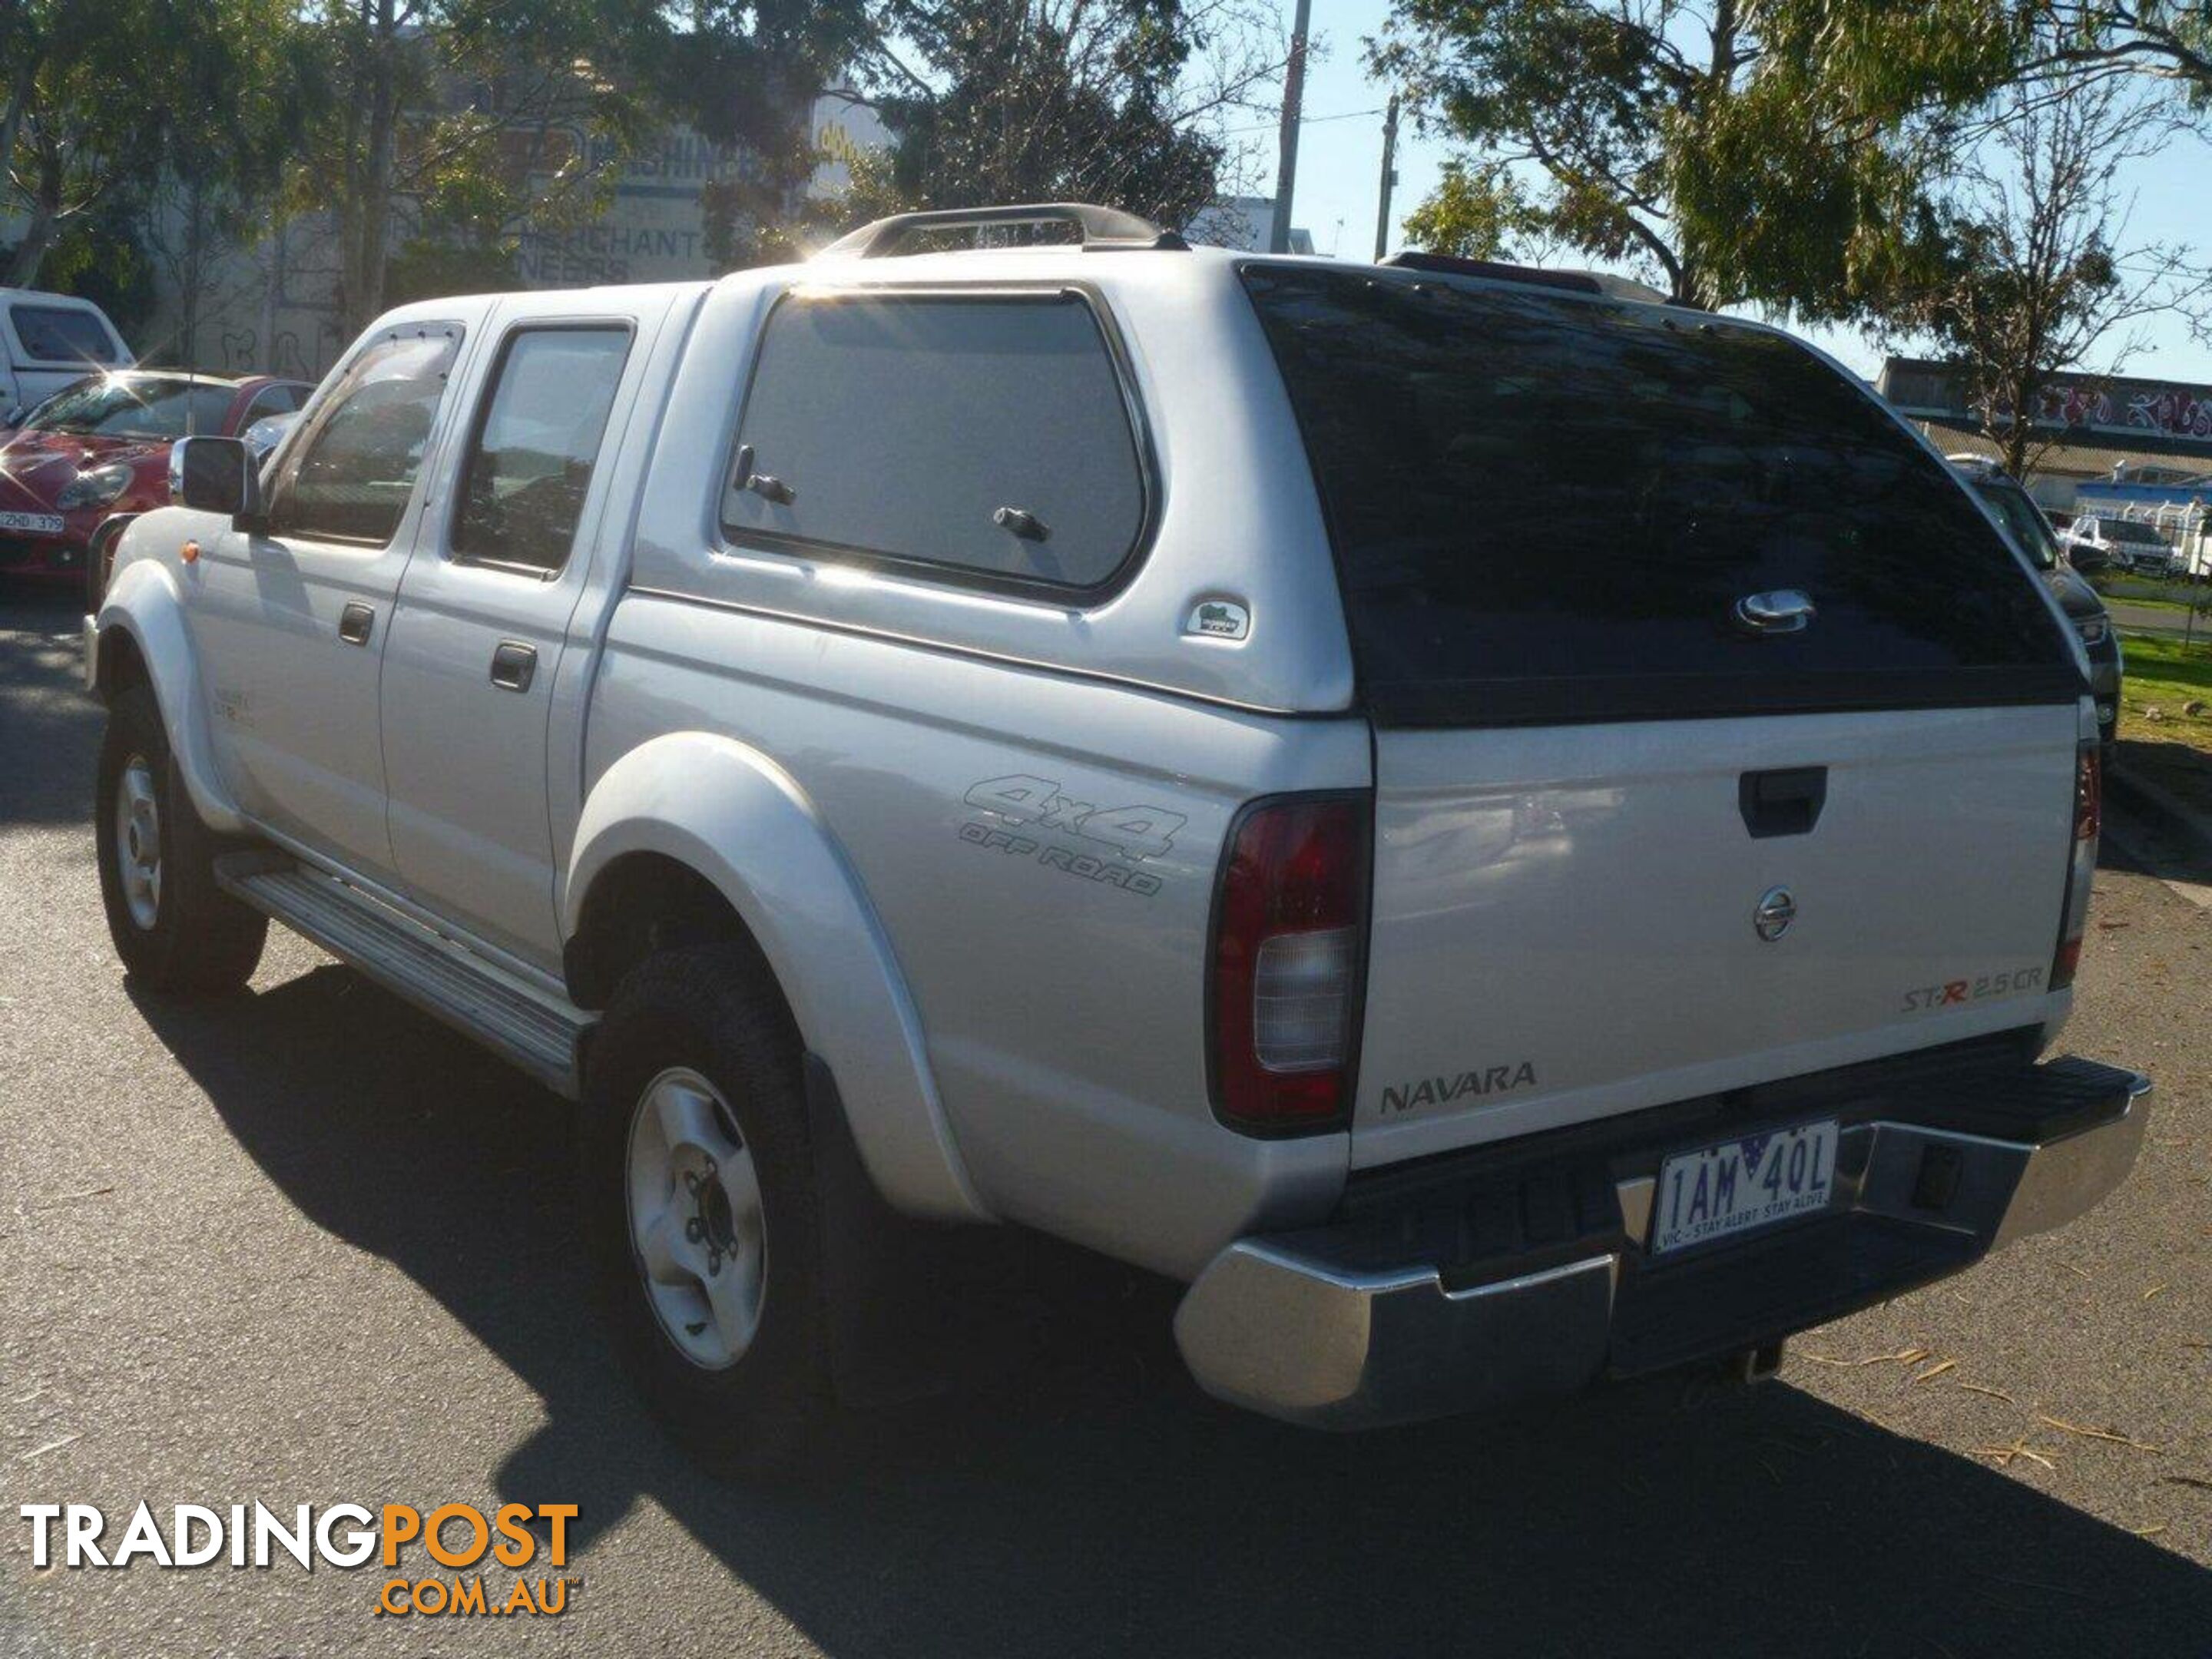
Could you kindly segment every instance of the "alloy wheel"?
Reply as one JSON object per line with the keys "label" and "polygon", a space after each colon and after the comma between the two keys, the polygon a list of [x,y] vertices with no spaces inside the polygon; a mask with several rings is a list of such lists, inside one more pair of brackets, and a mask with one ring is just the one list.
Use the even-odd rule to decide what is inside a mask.
{"label": "alloy wheel", "polygon": [[133,753],[127,761],[118,778],[114,810],[114,849],[124,897],[134,924],[142,930],[151,931],[158,921],[162,870],[160,811],[152,768],[143,756]]}
{"label": "alloy wheel", "polygon": [[627,1161],[627,1199],[633,1255],[647,1299],[669,1340],[692,1363],[708,1370],[725,1370],[742,1358],[757,1332],[767,1286],[764,1218],[757,1168],[726,1100],[706,1078],[687,1067],[660,1072],[642,1091],[632,1116]]}

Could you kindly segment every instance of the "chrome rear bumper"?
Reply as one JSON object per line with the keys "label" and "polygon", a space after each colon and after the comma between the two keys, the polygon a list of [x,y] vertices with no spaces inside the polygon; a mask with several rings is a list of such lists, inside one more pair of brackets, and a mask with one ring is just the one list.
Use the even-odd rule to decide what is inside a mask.
{"label": "chrome rear bumper", "polygon": [[1198,1382],[1218,1398],[1295,1423],[1346,1429],[1411,1421],[1573,1390],[1608,1374],[1630,1375],[1775,1340],[1964,1268],[1994,1249],[2073,1220],[2115,1189],[2134,1163],[2149,1117],[2151,1083],[2141,1074],[2066,1060],[2069,1084],[2094,1091],[2093,1103],[2069,1118],[2062,1133],[2021,1141],[1885,1118],[1846,1124],[1838,1139],[1835,1202],[1818,1217],[1656,1262],[1644,1252],[1654,1177],[1638,1173],[1614,1182],[1620,1223],[1604,1248],[1486,1273],[1469,1283],[1447,1265],[1418,1259],[1380,1268],[1346,1250],[1330,1228],[1239,1241],[1216,1256],[1188,1291],[1175,1318],[1176,1341]]}

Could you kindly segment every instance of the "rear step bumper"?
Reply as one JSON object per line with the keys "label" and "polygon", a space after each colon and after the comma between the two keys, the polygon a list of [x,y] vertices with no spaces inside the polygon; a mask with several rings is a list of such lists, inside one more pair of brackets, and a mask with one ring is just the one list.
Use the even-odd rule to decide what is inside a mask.
{"label": "rear step bumper", "polygon": [[[2013,1074],[2008,1085],[2033,1100],[2034,1134],[2009,1139],[1926,1120],[1845,1119],[1837,1152],[1835,1201],[1818,1216],[1660,1262],[1644,1250],[1657,1153],[1644,1147],[1612,1161],[1609,1225],[1514,1259],[1463,1265],[1409,1247],[1399,1261],[1378,1261],[1375,1218],[1237,1242],[1217,1255],[1190,1287],[1175,1318],[1177,1342],[1197,1381],[1215,1397],[1295,1423],[1339,1429],[1378,1426],[1493,1407],[1765,1344],[1963,1269],[1995,1249],[2077,1218],[2116,1188],[2134,1164],[2149,1117],[2151,1082],[2129,1071],[2068,1058]],[[1431,1239],[1437,1231],[1412,1210],[1384,1220],[1380,1235]],[[1998,1101],[1967,1102],[1978,1122]]]}

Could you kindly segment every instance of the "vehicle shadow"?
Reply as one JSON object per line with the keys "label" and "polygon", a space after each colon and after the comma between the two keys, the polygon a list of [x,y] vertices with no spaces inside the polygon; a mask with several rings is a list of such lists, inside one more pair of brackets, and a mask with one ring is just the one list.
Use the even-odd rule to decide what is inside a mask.
{"label": "vehicle shadow", "polygon": [[[77,625],[82,611],[81,594],[65,586],[13,581],[0,576],[0,823],[90,823],[93,793],[92,754],[97,744],[103,713],[79,688]],[[55,764],[55,757],[85,756],[82,764]]]}
{"label": "vehicle shadow", "polygon": [[858,1419],[809,1477],[751,1487],[719,1483],[690,1465],[648,1423],[605,1356],[577,1332],[586,1288],[571,1245],[573,1183],[558,1101],[342,968],[322,967],[257,995],[199,1007],[140,996],[142,1012],[261,1167],[313,1222],[404,1272],[544,1398],[546,1421],[484,1472],[501,1499],[577,1501],[583,1544],[647,1494],[829,1653],[860,1659],[988,1654],[1589,1653],[1992,1654],[2203,1653],[2212,1636],[2212,1573],[1978,1464],[1887,1431],[1782,1383],[1747,1391],[1674,1377],[1510,1416],[1341,1438],[1300,1432],[1220,1407],[1196,1395],[1166,1335],[1171,1286],[1012,1234],[1006,1248],[1034,1261],[988,1286],[1031,1340],[996,1377],[956,1396]]}
{"label": "vehicle shadow", "polygon": [[[2200,750],[2179,743],[2123,742],[2106,792],[2106,834],[2100,847],[2100,866],[2116,867],[2173,881],[2212,886],[2212,815],[2196,804],[2212,797],[2212,762]],[[2146,796],[2135,784],[2145,775],[2161,788],[2157,795]]]}

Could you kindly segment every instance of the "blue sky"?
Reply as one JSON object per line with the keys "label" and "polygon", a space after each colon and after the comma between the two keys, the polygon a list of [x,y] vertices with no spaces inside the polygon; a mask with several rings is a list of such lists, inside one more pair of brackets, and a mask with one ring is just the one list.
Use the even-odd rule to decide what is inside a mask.
{"label": "blue sky", "polygon": [[[1313,33],[1327,53],[1309,64],[1294,222],[1312,230],[1317,251],[1361,259],[1371,254],[1376,226],[1382,116],[1389,88],[1367,77],[1362,40],[1380,32],[1389,14],[1388,0],[1313,0]],[[2126,180],[2136,198],[2128,239],[2131,246],[2154,241],[2190,244],[2212,261],[2212,145],[2193,137],[2136,167]],[[2151,347],[2127,362],[2126,373],[2212,383],[2212,349],[2192,341],[2185,324],[2168,318],[2153,325]],[[1400,246],[1398,223],[1432,188],[1450,145],[1415,135],[1409,122],[1401,125],[1389,246]],[[1880,355],[1853,333],[1820,330],[1810,336],[1856,371],[1871,374]],[[1260,170],[1263,192],[1274,188],[1273,136],[1261,133],[1266,146]],[[1293,6],[1285,0],[1281,9],[1286,37]]]}

